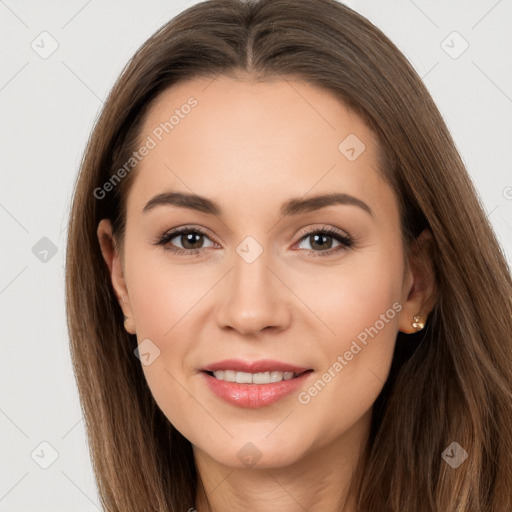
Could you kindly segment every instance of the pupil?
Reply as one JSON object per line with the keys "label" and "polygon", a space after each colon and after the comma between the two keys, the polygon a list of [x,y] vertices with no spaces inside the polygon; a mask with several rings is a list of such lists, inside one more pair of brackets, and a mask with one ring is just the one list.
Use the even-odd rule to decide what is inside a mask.
{"label": "pupil", "polygon": [[[315,234],[317,235],[312,235],[313,239],[314,239],[314,243],[311,244],[313,248],[316,243],[320,248],[324,248],[324,249],[330,244],[318,244],[318,239],[323,238],[323,239],[328,238],[332,238],[325,235],[319,234]],[[328,246],[327,248],[329,248]]]}
{"label": "pupil", "polygon": [[191,247],[187,247],[185,243],[184,245],[182,240],[182,243],[185,248],[190,248],[194,249],[196,248],[200,248],[203,240],[203,235],[198,233],[196,234],[192,233],[188,233],[190,234],[182,235],[185,237],[187,245],[189,243],[193,245],[198,243],[198,247],[195,246]]}

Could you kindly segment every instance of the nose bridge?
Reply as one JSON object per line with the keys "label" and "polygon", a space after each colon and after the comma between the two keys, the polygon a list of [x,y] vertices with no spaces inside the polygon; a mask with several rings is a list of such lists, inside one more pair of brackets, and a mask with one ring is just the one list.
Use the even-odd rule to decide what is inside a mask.
{"label": "nose bridge", "polygon": [[243,333],[258,332],[266,327],[283,328],[289,320],[289,313],[282,283],[275,277],[269,267],[272,267],[271,254],[252,237],[246,237],[238,246],[233,257],[233,270],[229,274],[226,281],[219,321],[224,327],[229,326]]}

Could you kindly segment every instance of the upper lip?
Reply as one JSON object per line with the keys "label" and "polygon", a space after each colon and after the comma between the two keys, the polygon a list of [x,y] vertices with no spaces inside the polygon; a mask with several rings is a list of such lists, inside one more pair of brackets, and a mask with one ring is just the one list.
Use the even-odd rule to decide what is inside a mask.
{"label": "upper lip", "polygon": [[203,371],[232,370],[241,372],[254,373],[277,371],[299,373],[303,373],[311,368],[302,367],[274,360],[269,360],[247,361],[235,359],[226,359],[205,366],[199,369]]}

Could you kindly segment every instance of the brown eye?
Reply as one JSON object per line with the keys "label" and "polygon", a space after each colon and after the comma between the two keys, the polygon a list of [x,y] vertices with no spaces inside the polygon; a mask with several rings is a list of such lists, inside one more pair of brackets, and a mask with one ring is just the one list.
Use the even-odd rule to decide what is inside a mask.
{"label": "brown eye", "polygon": [[[341,250],[347,249],[353,245],[353,241],[350,237],[339,232],[331,228],[326,228],[324,229],[320,229],[312,230],[304,235],[299,242],[299,245],[305,242],[308,242],[311,248],[305,248],[308,252],[315,253],[315,255],[328,255]],[[338,245],[333,245],[336,241]]]}
{"label": "brown eye", "polygon": [[204,241],[204,235],[194,232],[189,232],[184,234],[181,234],[173,238],[178,238],[184,249],[200,249]]}
{"label": "brown eye", "polygon": [[321,234],[315,234],[310,236],[309,234],[308,239],[312,248],[315,249],[330,249],[333,244],[333,237],[327,235]]}
{"label": "brown eye", "polygon": [[[181,254],[197,254],[201,249],[211,247],[214,245],[206,234],[197,228],[186,228],[186,227],[169,231],[163,235],[157,240],[156,244],[164,246],[168,250]],[[203,246],[206,240],[210,241],[210,246]]]}

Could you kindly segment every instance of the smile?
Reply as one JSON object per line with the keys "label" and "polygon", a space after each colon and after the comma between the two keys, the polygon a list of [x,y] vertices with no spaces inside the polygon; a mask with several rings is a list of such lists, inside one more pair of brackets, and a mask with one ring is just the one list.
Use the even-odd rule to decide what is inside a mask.
{"label": "smile", "polygon": [[295,392],[299,392],[303,388],[314,373],[312,369],[300,373],[276,371],[252,373],[227,370],[203,371],[199,372],[203,377],[207,388],[216,396],[229,404],[244,408],[259,408],[271,405]]}
{"label": "smile", "polygon": [[208,373],[216,378],[216,379],[227,382],[235,382],[241,384],[266,384],[278,382],[285,380],[289,380],[297,377],[305,372],[300,373],[277,371],[253,373],[230,370],[216,370],[218,371],[208,372]]}

